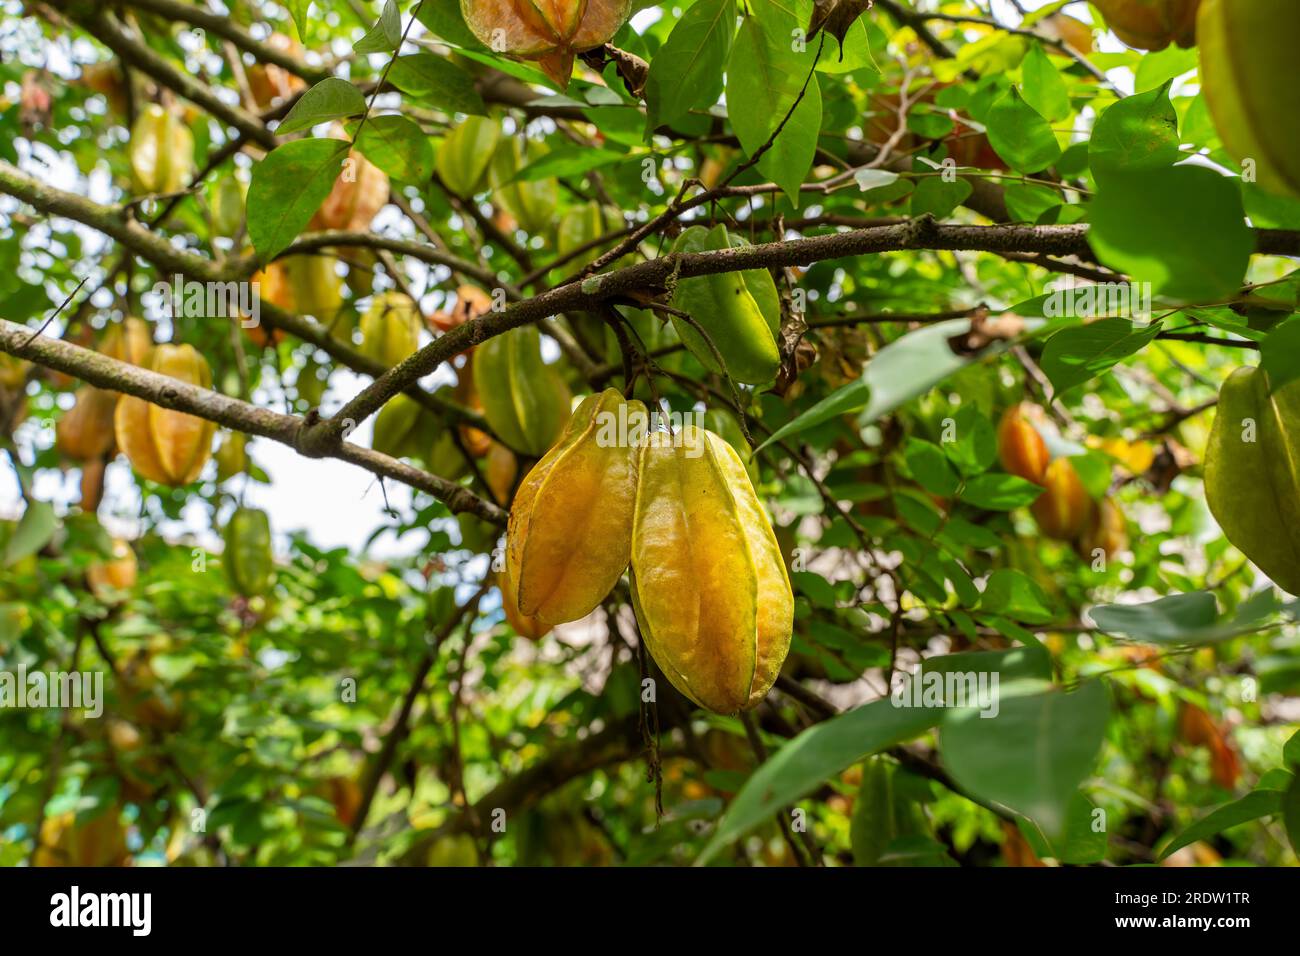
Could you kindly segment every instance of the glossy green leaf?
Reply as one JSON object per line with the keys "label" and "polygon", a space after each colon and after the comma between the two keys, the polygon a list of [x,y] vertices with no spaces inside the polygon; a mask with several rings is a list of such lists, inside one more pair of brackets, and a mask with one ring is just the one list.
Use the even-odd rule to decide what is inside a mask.
{"label": "glossy green leaf", "polygon": [[277,136],[303,130],[328,121],[360,115],[366,111],[366,101],[361,92],[350,82],[334,77],[329,77],[319,82],[303,93],[285,118],[276,129]]}
{"label": "glossy green leaf", "polygon": [[427,181],[435,169],[435,158],[431,142],[416,123],[407,117],[396,115],[371,116],[359,129],[355,145],[371,162],[394,179],[417,184]]}
{"label": "glossy green leaf", "polygon": [[417,101],[451,112],[479,115],[486,115],[487,110],[482,98],[475,87],[473,78],[465,71],[445,57],[430,53],[401,55],[394,60],[388,75],[389,82]]}
{"label": "glossy green leaf", "polygon": [[1050,123],[1063,120],[1071,115],[1072,110],[1066,85],[1059,70],[1044,51],[1040,43],[1032,43],[1021,66],[1023,79],[1023,95],[1026,103]]}
{"label": "glossy green leaf", "polygon": [[732,46],[736,15],[735,0],[697,0],[685,12],[652,60],[645,91],[650,129],[673,124],[683,118],[694,107],[712,103],[723,89],[723,73]]}
{"label": "glossy green leaf", "polygon": [[1126,318],[1108,318],[1063,329],[1047,340],[1040,364],[1052,384],[1055,394],[1059,395],[1107,371],[1120,361],[1134,354],[1152,341],[1163,326],[1158,321],[1141,327]]}
{"label": "glossy green leaf", "polygon": [[380,17],[369,31],[353,45],[353,51],[358,54],[391,52],[397,49],[401,41],[402,34],[400,9],[395,0],[385,0]]}
{"label": "glossy green leaf", "polygon": [[1178,117],[1169,98],[1170,83],[1166,83],[1156,89],[1119,100],[1101,113],[1089,140],[1089,165],[1100,182],[1114,172],[1122,173],[1170,167],[1179,157]]}
{"label": "glossy green leaf", "polygon": [[296,238],[331,191],[349,149],[349,143],[331,139],[304,139],[286,143],[267,154],[263,160],[254,166],[247,201],[247,224],[249,235],[260,257],[267,262],[284,249]]}
{"label": "glossy green leaf", "polygon": [[1160,859],[1166,859],[1176,851],[1198,841],[1208,839],[1226,830],[1261,818],[1276,815],[1282,808],[1284,790],[1257,789],[1241,798],[1218,807],[1179,833],[1161,850]]}
{"label": "glossy green leaf", "polygon": [[[921,734],[939,721],[944,710],[927,707],[897,706],[888,698],[868,703],[808,729],[782,747],[757,769],[737,794],[696,863],[702,865],[728,845],[771,818],[772,814],[818,788],[822,783],[864,757]],[[951,655],[927,662],[924,670],[941,673],[952,671],[996,671],[1004,681],[1026,678],[1045,679],[1050,675],[1050,660],[1040,647]]]}
{"label": "glossy green leaf", "polygon": [[997,715],[988,718],[975,708],[953,711],[942,724],[941,749],[943,763],[959,784],[981,798],[1003,805],[1033,820],[1051,843],[1065,836],[1068,809],[1080,785],[1093,768],[1104,737],[1109,711],[1109,695],[1103,682],[1093,680],[1069,694],[1055,689],[1045,693],[1000,699]]}
{"label": "glossy green leaf", "polygon": [[1155,294],[1189,302],[1214,303],[1239,291],[1255,240],[1245,222],[1239,183],[1207,168],[1182,166],[1144,172],[1112,172],[1103,182],[1090,208],[1091,228],[1088,240],[1104,264],[1139,281],[1152,283]]}
{"label": "glossy green leaf", "polygon": [[1050,124],[1025,101],[1017,89],[1012,88],[991,106],[986,119],[989,140],[994,149],[1013,169],[1025,173],[1033,173],[1046,169],[1060,157],[1061,149]]}

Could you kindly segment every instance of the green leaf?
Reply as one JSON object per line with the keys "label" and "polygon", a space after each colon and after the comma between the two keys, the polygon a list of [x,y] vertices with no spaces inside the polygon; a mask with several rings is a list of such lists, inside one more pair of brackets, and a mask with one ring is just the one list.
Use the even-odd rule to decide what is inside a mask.
{"label": "green leaf", "polygon": [[1045,119],[1051,122],[1063,120],[1070,116],[1072,112],[1068,91],[1060,72],[1043,50],[1040,43],[1034,42],[1021,65],[1023,81],[1023,95],[1026,103]]}
{"label": "green leaf", "polygon": [[276,129],[277,136],[308,129],[320,123],[363,114],[366,110],[366,102],[362,93],[351,83],[340,78],[328,77],[308,89],[295,103],[289,113]]}
{"label": "green leaf", "polygon": [[915,438],[908,438],[904,454],[909,469],[913,476],[926,491],[942,496],[950,496],[957,491],[959,481],[942,449],[933,443]]}
{"label": "green leaf", "polygon": [[1238,825],[1278,813],[1281,809],[1284,793],[1279,790],[1258,789],[1237,800],[1220,806],[1172,838],[1160,853],[1160,859],[1164,860],[1178,850],[1195,842],[1209,838]]}
{"label": "green leaf", "polygon": [[1018,817],[1015,822],[1039,858],[1054,858],[1067,865],[1086,865],[1096,863],[1104,859],[1108,843],[1106,829],[1095,827],[1097,807],[1082,793],[1076,792],[1067,811],[1066,829],[1064,839],[1058,841],[1059,846],[1055,847],[1048,842],[1037,826],[1024,817]]}
{"label": "green leaf", "polygon": [[1004,188],[1004,197],[1012,221],[1030,223],[1037,223],[1046,211],[1062,206],[1062,198],[1055,190],[1045,186],[1029,183],[1008,183]]}
{"label": "green leaf", "polygon": [[1300,770],[1300,731],[1296,731],[1287,741],[1284,746],[1283,756],[1285,763],[1289,766]]}
{"label": "green leaf", "polygon": [[308,21],[308,13],[312,4],[312,0],[287,0],[286,5],[296,28],[299,39],[304,39],[306,35],[306,25]]}
{"label": "green leaf", "polygon": [[1173,44],[1161,51],[1148,53],[1140,57],[1135,76],[1135,93],[1139,94],[1157,88],[1177,77],[1197,69],[1198,63],[1197,49],[1193,48],[1184,49]]}
{"label": "green leaf", "polygon": [[832,609],[837,608],[837,602],[834,590],[830,583],[820,574],[805,571],[791,573],[792,586],[815,606]]}
{"label": "green leaf", "polygon": [[1045,623],[1051,621],[1056,615],[1051,603],[1037,583],[1020,571],[1005,568],[994,571],[989,577],[980,601],[980,609],[986,612],[1004,615],[1013,619],[1030,623]]}
{"label": "green leaf", "polygon": [[780,428],[755,449],[756,453],[771,444],[779,441],[793,434],[816,426],[838,416],[859,410],[865,406],[869,397],[869,388],[862,379],[856,379],[837,389],[828,396],[790,422]]}
{"label": "green leaf", "polygon": [[1261,365],[1268,374],[1270,390],[1275,391],[1290,382],[1300,378],[1300,319],[1293,319],[1277,325],[1261,343]]}
{"label": "green leaf", "polygon": [[1186,165],[1144,172],[1113,172],[1105,179],[1089,209],[1092,225],[1088,240],[1104,264],[1139,281],[1153,283],[1155,293],[1181,301],[1209,303],[1230,297],[1239,290],[1255,241],[1245,221],[1239,183],[1206,168]]}
{"label": "green leaf", "polygon": [[954,418],[955,441],[944,441],[943,448],[948,458],[957,468],[963,477],[969,478],[987,470],[996,458],[996,432],[991,422],[973,403],[963,404]]}
{"label": "green leaf", "polygon": [[938,219],[946,218],[971,195],[973,188],[968,179],[958,178],[948,183],[939,175],[919,177],[911,197],[911,211],[913,216],[920,216],[928,213]]}
{"label": "green leaf", "polygon": [[797,208],[800,204],[800,188],[812,165],[822,121],[822,106],[819,79],[814,75],[803,98],[795,108],[784,128],[771,147],[758,161],[757,169],[765,177],[780,186],[792,205]]}
{"label": "green leaf", "polygon": [[2,565],[8,567],[41,550],[52,539],[58,524],[53,506],[44,501],[32,500],[28,505],[7,543],[4,550]]}
{"label": "green leaf", "polygon": [[923,708],[895,707],[890,699],[882,699],[864,705],[805,731],[785,745],[756,770],[732,802],[710,842],[697,860],[697,865],[705,863],[721,849],[768,819],[782,807],[799,799],[865,756],[919,735],[937,723],[942,712]]}
{"label": "green leaf", "polygon": [[487,115],[487,109],[470,75],[445,57],[430,53],[401,55],[394,60],[388,75],[389,82],[413,98],[448,112],[456,112],[473,115]]}
{"label": "green leaf", "polygon": [[1214,595],[1206,590],[1170,595],[1146,603],[1126,605],[1104,605],[1091,608],[1088,613],[1097,628],[1105,633],[1124,636],[1137,641],[1161,644],[1198,645],[1217,643],[1261,628],[1281,610],[1294,617],[1295,605],[1283,608],[1274,589],[1266,589],[1255,594],[1240,604],[1232,614],[1221,619]]}
{"label": "green leaf", "polygon": [[1010,511],[1030,504],[1044,491],[1041,486],[1014,475],[996,472],[976,476],[968,481],[960,497],[961,501],[981,509],[995,511]]}
{"label": "green leaf", "polygon": [[435,36],[470,51],[483,51],[487,49],[473,34],[465,22],[458,0],[426,0],[416,6],[415,17]]}
{"label": "green leaf", "polygon": [[360,54],[391,52],[397,49],[401,42],[402,34],[400,9],[395,0],[385,0],[379,20],[375,24],[353,47],[353,53]]}
{"label": "green leaf", "polygon": [[1300,856],[1300,776],[1293,775],[1292,779],[1281,800],[1281,810],[1286,831],[1294,853]]}
{"label": "green leaf", "polygon": [[1178,117],[1169,98],[1170,83],[1166,83],[1157,89],[1121,99],[1101,113],[1094,127],[1088,146],[1090,167],[1100,183],[1112,172],[1132,172],[1170,167],[1179,157]]}
{"label": "green leaf", "polygon": [[[765,16],[746,16],[734,41],[727,73],[728,116],[747,155],[752,157],[780,127],[781,133],[759,160],[759,169],[780,185],[796,206],[798,190],[811,165],[821,121],[820,93],[816,76],[809,77],[814,63],[811,51],[795,52],[790,35],[797,24],[792,14],[786,18],[776,13],[772,0],[752,0],[757,7],[769,7]],[[779,126],[798,99],[800,103],[784,127]]]}
{"label": "green leaf", "polygon": [[1126,318],[1107,318],[1086,324],[1068,327],[1052,335],[1045,344],[1040,363],[1043,371],[1051,382],[1056,396],[1107,371],[1120,361],[1134,354],[1152,341],[1161,329],[1159,322],[1139,327]]}
{"label": "green leaf", "polygon": [[697,0],[685,12],[651,62],[645,90],[649,130],[680,121],[694,107],[715,102],[723,87],[723,73],[731,48],[736,19],[735,0]]}
{"label": "green leaf", "polygon": [[247,199],[247,223],[249,236],[262,261],[270,261],[296,238],[331,191],[350,146],[349,142],[332,139],[304,139],[286,143],[276,148],[254,167]]}
{"label": "green leaf", "polygon": [[900,838],[915,837],[929,839],[929,824],[918,801],[900,786],[905,774],[891,758],[873,755],[864,762],[861,783],[854,803],[850,826],[850,842],[855,866],[864,867],[883,865],[909,865],[899,859],[885,860],[889,850]]}
{"label": "green leaf", "polygon": [[1093,679],[1071,694],[1055,690],[1027,696],[1002,696],[995,716],[985,718],[980,711],[968,708],[951,712],[941,725],[941,749],[943,764],[961,786],[986,800],[999,803],[1033,820],[1051,844],[1065,837],[1069,806],[1094,764],[1104,738],[1109,711],[1109,695],[1103,683]]}
{"label": "green leaf", "polygon": [[525,166],[515,178],[521,181],[532,181],[554,177],[569,177],[615,164],[630,158],[628,153],[597,148],[573,146],[554,149]]}
{"label": "green leaf", "polygon": [[369,118],[360,128],[355,147],[385,173],[398,180],[418,184],[426,182],[432,175],[435,161],[433,148],[429,139],[413,120],[398,115],[384,115]]}
{"label": "green leaf", "polygon": [[[774,813],[818,788],[824,782],[869,755],[919,735],[937,723],[943,710],[923,707],[897,706],[892,699],[880,699],[859,707],[806,730],[786,744],[757,769],[736,796],[696,864],[703,865],[718,852],[759,825],[768,822]],[[949,655],[926,663],[925,671],[997,671],[1003,679],[1050,676],[1050,658],[1041,647]]]}
{"label": "green leaf", "polygon": [[1017,171],[1024,173],[1033,173],[1046,169],[1060,157],[1061,149],[1050,124],[1029,105],[1025,102],[1018,90],[1012,87],[992,105],[985,120],[990,143],[1001,158]]}
{"label": "green leaf", "polygon": [[[882,348],[867,364],[862,379],[843,386],[813,407],[779,429],[756,450],[760,450],[773,442],[854,410],[863,409],[859,422],[863,425],[870,424],[904,403],[928,391],[944,379],[967,365],[978,356],[954,353],[948,339],[970,332],[969,319],[955,319],[933,324],[909,333]],[[993,352],[1005,349],[1006,343],[998,342],[989,347]],[[1026,327],[1037,327],[1037,323],[1029,321]]]}

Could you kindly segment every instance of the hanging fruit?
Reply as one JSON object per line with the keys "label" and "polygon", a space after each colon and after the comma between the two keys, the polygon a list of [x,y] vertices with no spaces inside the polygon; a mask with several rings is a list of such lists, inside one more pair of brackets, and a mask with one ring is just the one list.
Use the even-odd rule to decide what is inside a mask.
{"label": "hanging fruit", "polygon": [[140,366],[144,366],[153,347],[152,333],[146,322],[140,318],[128,317],[123,322],[109,325],[105,330],[98,349],[102,354],[123,362]]}
{"label": "hanging fruit", "polygon": [[[247,69],[249,90],[257,107],[264,110],[278,102],[290,99],[308,87],[302,78],[275,64],[258,62]],[[266,40],[267,44],[277,51],[296,57],[301,57],[304,48],[297,41],[276,31]]]}
{"label": "hanging fruit", "polygon": [[518,459],[510,449],[498,442],[492,442],[485,457],[484,478],[497,503],[503,505],[509,502],[511,493],[518,473]]}
{"label": "hanging fruit", "polygon": [[1127,521],[1121,509],[1110,497],[1103,497],[1090,512],[1089,519],[1076,544],[1080,557],[1086,561],[1095,560],[1099,551],[1107,560],[1128,546]]}
{"label": "hanging fruit", "polygon": [[158,104],[147,104],[132,127],[129,145],[129,159],[136,192],[155,194],[171,194],[182,190],[189,182],[195,171],[194,158],[194,142],[191,130],[177,117]]}
{"label": "hanging fruit", "polygon": [[720,408],[709,408],[704,415],[704,427],[724,439],[735,451],[745,465],[746,471],[752,483],[757,484],[759,480],[759,469],[751,447],[746,440],[737,418],[731,411]]}
{"label": "hanging fruit", "polygon": [[1273,0],[1204,0],[1198,19],[1201,88],[1223,144],[1236,161],[1255,160],[1257,181],[1268,190],[1300,198],[1300,87],[1294,81],[1293,43],[1300,34],[1300,4]]}
{"label": "hanging fruit", "polygon": [[501,133],[500,122],[489,117],[469,116],[446,135],[438,148],[435,163],[436,170],[442,182],[453,195],[467,199],[486,188],[489,167]]}
{"label": "hanging fruit", "polygon": [[618,391],[610,389],[584,399],[572,415],[559,439],[526,476],[513,502],[507,534],[507,573],[517,591],[519,612],[551,626],[580,619],[595,609],[629,566],[633,508],[636,496],[636,450],[649,425],[645,406],[637,401],[625,402]]}
{"label": "hanging fruit", "polygon": [[[138,474],[149,480],[174,487],[189,484],[197,478],[210,456],[215,424],[185,413],[161,407],[128,394],[118,401],[115,416],[115,431],[117,443]],[[151,371],[206,389],[212,388],[211,370],[207,362],[191,345],[162,345],[154,349],[147,366]]]}
{"label": "hanging fruit", "polygon": [[[452,393],[453,398],[463,406],[480,414],[483,414],[483,405],[474,383],[473,368],[471,361],[467,360],[466,366],[458,371],[458,381]],[[461,440],[472,456],[480,458],[486,455],[494,439],[482,430],[469,425],[461,424],[458,429]]]}
{"label": "hanging fruit", "polygon": [[229,174],[220,177],[213,182],[207,192],[207,198],[213,235],[232,239],[244,223],[246,187],[235,175]]}
{"label": "hanging fruit", "polygon": [[386,292],[373,297],[370,306],[361,318],[360,325],[362,339],[361,350],[366,356],[386,366],[395,366],[418,350],[422,322],[417,308],[410,298],[400,292]]}
{"label": "hanging fruit", "polygon": [[1052,538],[1069,541],[1078,538],[1088,526],[1095,505],[1081,481],[1075,468],[1069,458],[1061,457],[1050,462],[1044,473],[1042,483],[1045,489],[1031,505],[1031,511],[1043,533]]}
{"label": "hanging fruit", "polygon": [[114,444],[114,414],[119,394],[83,384],[76,392],[73,407],[61,416],[56,426],[56,447],[62,455],[75,460],[86,462],[99,459],[110,452]]}
{"label": "hanging fruit", "polygon": [[[308,231],[328,230],[367,231],[375,217],[387,202],[390,194],[389,176],[353,148],[349,153],[330,192],[309,223]],[[330,137],[342,140],[348,139],[343,129],[336,124],[330,131]]]}
{"label": "hanging fruit", "polygon": [[246,597],[260,596],[268,591],[274,578],[274,565],[269,517],[265,511],[239,506],[231,516],[223,533],[224,551],[222,563],[228,579],[235,590]]}
{"label": "hanging fruit", "polygon": [[518,179],[519,171],[548,152],[545,144],[535,140],[524,141],[517,137],[508,137],[498,145],[491,162],[490,175],[493,200],[514,218],[517,227],[532,235],[547,233],[552,226],[559,193],[558,180],[553,177],[526,181]]}
{"label": "hanging fruit", "polygon": [[473,361],[474,386],[482,403],[485,417],[496,435],[512,449],[534,457],[542,456],[558,438],[570,413],[571,393],[555,366],[543,362],[539,331],[529,324],[494,337],[476,348]]}
{"label": "hanging fruit", "polygon": [[428,426],[422,431],[421,436],[426,443],[422,450],[422,458],[426,464],[426,471],[451,481],[456,481],[470,472],[470,463],[465,454],[457,444],[457,434],[434,416],[427,414],[423,417]]}
{"label": "hanging fruit", "polygon": [[1049,453],[1043,438],[1032,419],[1037,408],[1026,403],[1022,403],[1008,408],[1000,420],[997,435],[998,456],[1003,469],[1009,473],[1037,484],[1042,484],[1049,460]]}
{"label": "hanging fruit", "polygon": [[467,24],[478,39],[492,50],[518,59],[534,61],[562,89],[567,89],[576,54],[606,44],[631,16],[631,0],[483,0],[461,0],[461,11]]}
{"label": "hanging fruit", "polygon": [[240,431],[232,431],[224,433],[214,457],[217,463],[217,481],[222,482],[247,471],[251,463],[246,448],[248,436]]}
{"label": "hanging fruit", "polygon": [[479,858],[474,839],[469,834],[457,834],[437,838],[429,848],[426,863],[428,867],[440,868],[451,867],[479,867]]}
{"label": "hanging fruit", "polygon": [[493,310],[493,297],[478,287],[470,285],[462,285],[457,288],[454,305],[449,309],[435,313],[430,318],[430,322],[439,330],[445,332]]}
{"label": "hanging fruit", "polygon": [[[280,260],[270,263],[251,277],[251,286],[260,304],[269,304],[293,314],[297,312],[284,262]],[[251,317],[248,313],[239,312],[240,327],[252,343],[260,348],[266,348],[283,341],[284,331],[262,324],[259,309],[258,324],[254,325],[246,324]]]}
{"label": "hanging fruit", "polygon": [[1091,0],[1106,20],[1106,25],[1126,44],[1137,49],[1156,51],[1164,49],[1172,42],[1183,48],[1194,46],[1197,41],[1197,8],[1202,0]]}
{"label": "hanging fruit", "polygon": [[96,512],[101,502],[103,493],[103,482],[106,465],[104,458],[83,462],[81,469],[81,476],[79,484],[81,510],[85,513],[92,513]]}
{"label": "hanging fruit", "polygon": [[37,848],[32,861],[36,867],[112,867],[125,866],[130,860],[126,831],[120,822],[121,808],[111,804],[89,820],[79,820],[77,814],[71,810],[46,817],[41,826]]}
{"label": "hanging fruit", "polygon": [[1284,590],[1300,596],[1300,464],[1300,381],[1289,382],[1271,393],[1267,373],[1254,366],[1236,369],[1223,384],[1205,457],[1204,478],[1207,504],[1228,540]]}
{"label": "hanging fruit", "polygon": [[[678,280],[672,303],[675,308],[690,315],[695,324],[673,315],[672,322],[686,348],[710,371],[721,372],[722,368],[705,338],[695,326],[699,326],[712,342],[732,379],[747,384],[761,384],[773,380],[780,368],[780,355],[776,341],[780,318],[780,305],[774,281],[768,271],[760,269],[737,273],[724,273]],[[740,244],[731,240],[724,225],[720,224],[711,230],[696,225],[684,230],[673,246],[673,252],[681,254],[727,249]]]}
{"label": "hanging fruit", "polygon": [[530,640],[538,640],[551,631],[552,627],[535,617],[526,616],[519,610],[517,593],[508,573],[503,572],[495,575],[495,579],[501,594],[503,610],[510,627],[520,636]]}
{"label": "hanging fruit", "polygon": [[574,272],[596,259],[600,253],[600,249],[591,245],[594,241],[615,230],[621,225],[617,211],[609,210],[594,200],[569,208],[559,221],[556,236],[556,258],[563,258],[580,250],[586,249],[564,264],[563,269],[569,272]]}
{"label": "hanging fruit", "polygon": [[104,97],[112,113],[120,117],[126,114],[129,106],[128,85],[125,73],[125,65],[114,58],[84,65],[81,69],[80,84]]}
{"label": "hanging fruit", "polygon": [[138,568],[136,557],[128,542],[122,539],[114,539],[112,543],[112,558],[95,562],[87,567],[86,574],[87,582],[93,594],[101,600],[107,600],[113,597],[115,592],[129,591],[137,582]]}
{"label": "hanging fruit", "polygon": [[343,309],[343,281],[337,270],[337,259],[332,256],[316,254],[304,254],[285,257],[280,261],[284,266],[283,278],[287,286],[286,298],[291,305],[282,307],[297,314],[312,316],[326,326],[334,327]]}
{"label": "hanging fruit", "polygon": [[699,705],[720,714],[733,714],[757,706],[773,684],[788,652],[792,634],[794,602],[786,567],[769,520],[735,451],[721,437],[690,425],[676,435],[650,434],[640,453],[631,554],[633,604],[647,648],[673,685]]}

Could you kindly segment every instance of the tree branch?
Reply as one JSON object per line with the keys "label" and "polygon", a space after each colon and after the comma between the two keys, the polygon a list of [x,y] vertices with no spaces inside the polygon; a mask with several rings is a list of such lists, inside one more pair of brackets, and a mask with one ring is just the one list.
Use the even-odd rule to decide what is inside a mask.
{"label": "tree branch", "polygon": [[258,61],[273,64],[313,84],[331,75],[329,70],[312,66],[289,53],[258,40],[228,14],[217,14],[196,3],[187,3],[176,0],[126,0],[127,6],[157,14],[169,21],[188,23],[229,41],[237,48],[254,56]]}
{"label": "tree branch", "polygon": [[[39,363],[105,389],[131,395],[168,409],[184,412],[245,433],[275,440],[311,457],[326,457],[302,441],[302,436],[310,433],[311,418],[287,415],[241,401],[212,390],[201,388],[57,339],[33,334],[24,326],[0,318],[0,351]],[[445,503],[453,513],[468,512],[499,525],[505,525],[505,512],[463,487],[378,452],[340,440],[326,455],[355,464],[377,475],[390,478],[427,492]]]}
{"label": "tree branch", "polygon": [[241,108],[225,103],[205,85],[150,49],[147,45],[121,28],[103,7],[84,5],[78,0],[49,0],[51,7],[61,10],[122,59],[168,88],[206,110],[213,116],[239,131],[245,138],[269,151],[276,147],[276,138],[259,119]]}

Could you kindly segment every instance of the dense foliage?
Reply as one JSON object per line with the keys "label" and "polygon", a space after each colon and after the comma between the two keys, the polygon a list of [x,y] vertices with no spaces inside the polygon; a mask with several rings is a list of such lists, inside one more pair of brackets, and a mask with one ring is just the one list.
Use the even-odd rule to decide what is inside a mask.
{"label": "dense foliage", "polygon": [[[0,2],[0,436],[13,495],[0,502],[0,673],[102,673],[104,713],[0,701],[0,860],[2,864],[683,864],[784,865],[1293,864],[1300,835],[1300,653],[1293,596],[1300,558],[1299,363],[1300,139],[1289,50],[1297,14],[1255,1],[1122,0],[1039,4],[879,0],[536,0],[296,0]],[[719,435],[696,470],[657,457],[652,488],[677,508],[651,512],[621,456],[565,473],[548,455],[579,399],[611,389]],[[387,507],[364,548],[342,549],[249,504],[250,489],[285,482],[326,516],[355,506],[311,474],[325,457],[370,470]],[[502,545],[512,502],[541,538],[540,461],[564,476],[562,510],[530,572]],[[700,693],[701,674],[748,666],[740,687]],[[301,453],[291,479],[264,464],[275,442]],[[580,559],[567,579],[546,563],[568,548]],[[541,580],[573,601],[536,599]]]}

